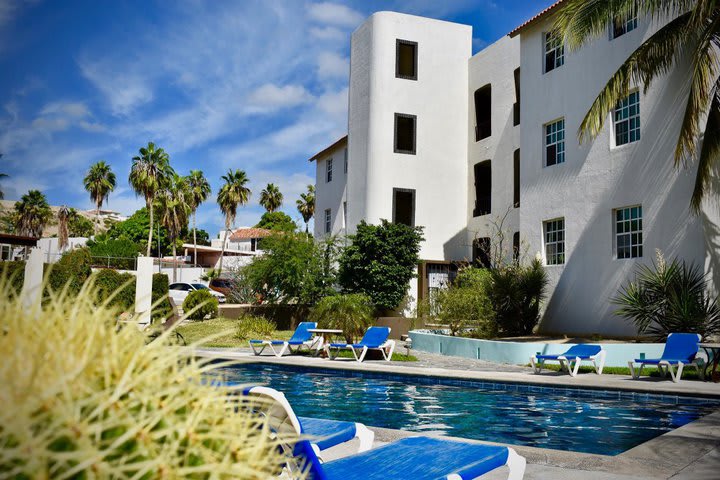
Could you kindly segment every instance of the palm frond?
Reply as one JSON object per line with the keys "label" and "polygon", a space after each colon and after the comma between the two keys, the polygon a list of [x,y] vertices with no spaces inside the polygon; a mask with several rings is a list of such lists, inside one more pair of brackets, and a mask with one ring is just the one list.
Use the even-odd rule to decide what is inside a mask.
{"label": "palm frond", "polygon": [[554,26],[563,36],[565,43],[570,50],[577,50],[591,40],[605,33],[614,18],[628,16],[636,10],[637,0],[568,0],[559,11],[555,19]]}
{"label": "palm frond", "polygon": [[712,166],[717,163],[720,156],[720,80],[717,80],[714,89],[714,93],[710,107],[707,122],[705,128],[704,137],[698,163],[698,169],[694,188],[691,200],[691,207],[696,212],[700,210],[702,200],[710,183],[712,172]]}

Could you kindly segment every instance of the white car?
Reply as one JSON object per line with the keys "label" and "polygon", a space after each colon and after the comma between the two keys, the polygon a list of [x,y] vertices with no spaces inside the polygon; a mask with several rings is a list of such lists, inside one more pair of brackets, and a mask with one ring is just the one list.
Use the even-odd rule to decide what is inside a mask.
{"label": "white car", "polygon": [[208,290],[216,299],[217,297],[219,303],[225,303],[227,298],[223,294],[210,289],[206,285],[199,283],[193,283],[177,282],[169,285],[169,295],[177,306],[181,307],[184,301],[191,292],[197,290]]}

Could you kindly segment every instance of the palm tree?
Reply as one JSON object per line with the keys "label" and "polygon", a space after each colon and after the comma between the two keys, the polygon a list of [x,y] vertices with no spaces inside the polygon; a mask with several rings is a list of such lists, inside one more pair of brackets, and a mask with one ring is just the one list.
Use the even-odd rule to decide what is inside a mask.
{"label": "palm tree", "polygon": [[107,201],[109,193],[113,191],[116,185],[116,177],[111,168],[105,161],[99,161],[91,166],[84,178],[84,187],[90,194],[91,200],[96,204],[96,216],[94,228],[94,234],[97,236],[100,212],[100,209],[104,201]]}
{"label": "palm tree", "polygon": [[58,209],[57,215],[59,223],[58,228],[58,237],[59,243],[58,248],[61,252],[68,244],[68,227],[69,219],[71,215],[71,209],[67,205],[63,205]]}
{"label": "palm tree", "polygon": [[308,233],[308,223],[314,214],[315,204],[315,188],[312,184],[307,186],[308,192],[300,195],[300,199],[296,200],[297,208],[303,219],[306,225],[306,233]]}
{"label": "palm tree", "polygon": [[[4,173],[0,173],[0,179],[9,177],[8,176],[8,175]],[[4,193],[0,188],[0,200],[4,199]],[[4,154],[0,153],[0,157],[1,159],[3,155]]]}
{"label": "palm tree", "polygon": [[191,170],[189,175],[186,178],[187,183],[190,191],[188,200],[193,219],[193,239],[194,255],[193,264],[197,266],[196,212],[201,203],[207,200],[211,192],[211,188],[209,182],[204,176],[202,171],[198,170]]}
{"label": "palm tree", "polygon": [[283,196],[278,187],[274,183],[269,183],[266,188],[261,191],[259,203],[265,208],[267,212],[273,212],[279,209],[283,202]]}
{"label": "palm tree", "polygon": [[[156,193],[156,198],[155,202],[160,216],[160,221],[167,230],[172,247],[173,256],[175,260],[177,241],[181,230],[186,227],[191,211],[190,200],[191,192],[187,180],[174,172],[169,180],[164,183],[164,187]],[[176,282],[177,276],[177,263],[173,260],[173,282]]]}
{"label": "palm tree", "polygon": [[143,195],[145,199],[150,221],[146,256],[150,256],[152,243],[154,219],[154,202],[157,192],[165,187],[174,172],[169,162],[169,155],[161,148],[157,148],[154,143],[149,142],[147,146],[139,149],[139,155],[132,158],[132,164],[129,178],[129,182],[131,186],[138,195]]}
{"label": "palm tree", "polygon": [[[661,21],[670,20],[635,49],[611,77],[600,92],[582,121],[578,134],[581,142],[588,138],[595,138],[601,131],[607,118],[619,101],[627,97],[632,83],[641,85],[646,93],[655,80],[664,76],[677,62],[690,60],[690,90],[674,155],[676,167],[695,157],[697,146],[702,141],[691,206],[698,213],[703,198],[710,184],[712,170],[720,157],[720,79],[718,75],[718,49],[720,45],[720,4],[714,1],[696,0],[567,0],[559,9],[555,25],[570,49],[578,49],[596,37],[604,35],[610,25],[618,19],[628,18],[641,13],[650,18]],[[707,119],[701,136],[702,122],[707,113]]]}
{"label": "palm tree", "polygon": [[225,232],[222,247],[222,251],[218,271],[222,273],[222,268],[223,258],[227,240],[228,232],[234,224],[238,206],[247,204],[251,195],[250,189],[245,186],[249,181],[246,173],[242,170],[228,170],[228,173],[220,178],[225,182],[221,187],[218,193],[217,201],[221,210],[225,216]]}
{"label": "palm tree", "polygon": [[44,229],[52,216],[52,211],[44,194],[37,190],[31,190],[20,198],[22,199],[15,203],[15,228],[19,235],[28,236],[37,238],[41,237]]}

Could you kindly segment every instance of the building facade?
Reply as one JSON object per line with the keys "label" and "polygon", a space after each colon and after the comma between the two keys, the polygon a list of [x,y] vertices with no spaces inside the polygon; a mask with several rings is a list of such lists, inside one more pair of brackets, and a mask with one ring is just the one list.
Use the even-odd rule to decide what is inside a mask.
{"label": "building facade", "polygon": [[[636,87],[615,109],[597,138],[580,144],[577,133],[584,116],[600,90],[629,54],[662,25],[640,16],[620,20],[604,35],[575,51],[568,51],[552,30],[553,14],[560,1],[503,38],[471,57],[472,32],[469,26],[390,12],[375,13],[352,35],[349,101],[347,175],[343,176],[342,195],[317,183],[316,235],[350,233],[362,219],[374,224],[383,219],[425,227],[419,276],[408,291],[416,298],[451,277],[454,265],[469,261],[487,265],[493,256],[519,255],[524,262],[538,256],[544,263],[550,282],[540,329],[544,332],[587,335],[634,336],[634,326],[616,316],[610,298],[631,278],[638,264],[651,264],[658,249],[668,258],[676,257],[703,266],[716,287],[720,286],[717,201],[710,197],[699,216],[689,212],[689,201],[695,179],[695,168],[674,169],[674,151],[687,98],[689,71],[682,63],[646,91]],[[336,221],[333,211],[347,211],[343,222]],[[491,251],[501,237],[504,247],[500,253]],[[318,181],[326,173],[318,160]],[[330,224],[325,223],[324,210],[330,210]]]}

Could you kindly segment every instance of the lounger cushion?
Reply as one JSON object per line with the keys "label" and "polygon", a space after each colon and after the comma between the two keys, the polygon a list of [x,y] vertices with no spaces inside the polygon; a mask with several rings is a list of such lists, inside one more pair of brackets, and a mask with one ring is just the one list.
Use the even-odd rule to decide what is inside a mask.
{"label": "lounger cushion", "polygon": [[539,355],[535,357],[539,360],[556,360],[561,356],[563,356],[567,358],[567,360],[572,360],[576,358],[580,358],[582,360],[587,360],[591,358],[591,356],[586,356],[570,355],[570,356],[566,354],[558,354],[554,355]]}
{"label": "lounger cushion", "polygon": [[359,343],[354,345],[355,348],[361,348],[366,345],[369,348],[378,348],[384,344],[387,340],[391,330],[387,327],[381,327],[375,326],[369,328]]}
{"label": "lounger cushion", "polygon": [[660,358],[662,359],[635,359],[634,362],[636,363],[650,365],[656,365],[662,362],[666,362],[670,364],[676,364],[680,362],[687,363],[691,363],[686,359],[666,359]]}
{"label": "lounger cushion", "polygon": [[315,443],[321,451],[353,439],[356,433],[356,427],[354,422],[328,420],[305,417],[298,417],[301,425],[302,433],[311,436],[313,443]]}
{"label": "lounger cushion", "polygon": [[508,457],[508,448],[424,437],[413,437],[403,439],[366,452],[323,464],[322,469],[329,480],[377,480],[400,479],[427,480],[442,478],[454,472],[464,479],[471,479],[493,470],[505,464]]}

